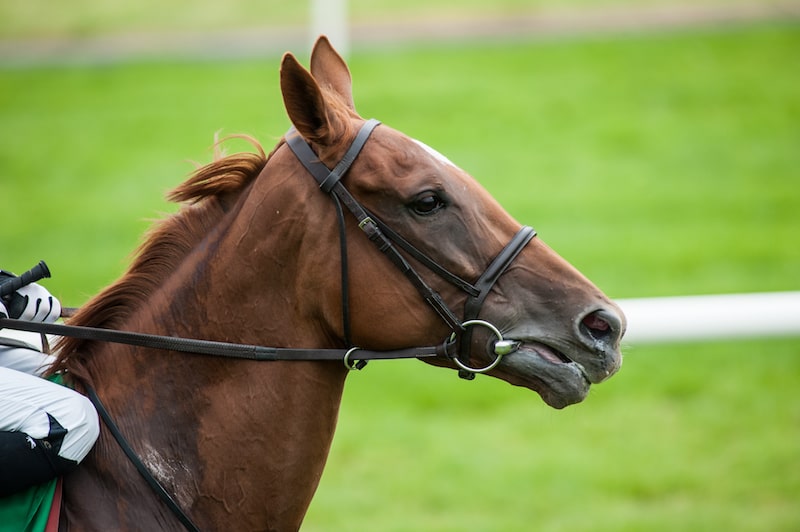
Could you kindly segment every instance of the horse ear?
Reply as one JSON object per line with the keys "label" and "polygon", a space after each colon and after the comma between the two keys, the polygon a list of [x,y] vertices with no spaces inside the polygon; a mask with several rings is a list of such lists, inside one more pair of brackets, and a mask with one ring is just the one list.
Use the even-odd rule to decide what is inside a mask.
{"label": "horse ear", "polygon": [[327,37],[323,35],[318,38],[312,50],[310,65],[312,74],[319,82],[328,86],[341,96],[350,109],[355,110],[352,93],[352,81],[350,72],[346,63],[339,53],[335,50]]}
{"label": "horse ear", "polygon": [[280,84],[286,110],[293,125],[306,140],[324,145],[328,144],[332,136],[332,129],[321,90],[314,78],[297,60],[291,53],[286,53],[282,60],[280,72]]}

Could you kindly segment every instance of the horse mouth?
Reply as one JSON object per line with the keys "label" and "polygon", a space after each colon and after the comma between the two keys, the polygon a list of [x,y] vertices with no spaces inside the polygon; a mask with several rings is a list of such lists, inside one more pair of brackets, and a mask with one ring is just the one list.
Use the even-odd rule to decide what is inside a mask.
{"label": "horse mouth", "polygon": [[519,346],[517,350],[505,356],[498,367],[498,376],[513,384],[526,387],[535,390],[549,406],[559,409],[583,401],[588,394],[592,382],[581,364],[560,350],[540,342],[529,340],[518,340]]}
{"label": "horse mouth", "polygon": [[563,353],[556,349],[541,343],[533,342],[526,343],[524,342],[520,342],[520,349],[526,349],[530,352],[534,352],[538,356],[544,360],[553,364],[566,364],[573,363],[573,361]]}

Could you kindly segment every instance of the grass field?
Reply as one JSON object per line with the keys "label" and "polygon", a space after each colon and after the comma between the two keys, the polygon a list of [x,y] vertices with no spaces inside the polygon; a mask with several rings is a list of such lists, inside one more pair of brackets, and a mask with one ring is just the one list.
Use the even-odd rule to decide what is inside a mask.
{"label": "grass field", "polygon": [[[520,221],[536,226],[542,237],[614,297],[799,289],[800,257],[797,235],[800,225],[800,27],[775,25],[728,31],[578,39],[544,43],[355,53],[351,60],[358,110],[430,143],[476,176]],[[800,529],[800,401],[800,339],[775,339],[687,345],[630,346],[620,375],[595,389],[585,403],[558,412],[548,409],[534,394],[485,378],[463,383],[450,373],[413,362],[375,363],[349,381],[330,462],[306,521],[305,530],[376,530],[787,531]],[[173,208],[160,198],[193,167],[186,160],[208,161],[213,132],[250,132],[270,147],[288,126],[277,89],[277,58],[223,63],[143,63],[97,67],[0,70],[0,198],[0,266],[21,271],[44,257],[55,274],[48,286],[68,305],[78,305],[121,272],[148,219]]]}

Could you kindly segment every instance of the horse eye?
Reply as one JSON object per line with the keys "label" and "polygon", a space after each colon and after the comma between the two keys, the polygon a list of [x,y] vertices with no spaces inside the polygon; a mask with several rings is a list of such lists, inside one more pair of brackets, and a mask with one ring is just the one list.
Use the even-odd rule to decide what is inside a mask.
{"label": "horse eye", "polygon": [[445,206],[445,203],[437,193],[430,191],[428,191],[416,198],[411,205],[412,210],[419,215],[429,215],[436,212]]}

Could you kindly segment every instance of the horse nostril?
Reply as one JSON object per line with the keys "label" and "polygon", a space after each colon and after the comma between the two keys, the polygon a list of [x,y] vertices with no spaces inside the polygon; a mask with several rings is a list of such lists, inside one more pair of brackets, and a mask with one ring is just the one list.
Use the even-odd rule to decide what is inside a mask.
{"label": "horse nostril", "polygon": [[597,310],[590,313],[583,318],[580,323],[580,330],[583,335],[594,342],[613,343],[619,335],[621,326],[619,318],[614,314],[605,310]]}
{"label": "horse nostril", "polygon": [[611,328],[607,321],[597,315],[596,311],[583,319],[582,322],[583,327],[589,335],[598,340],[603,339],[610,333]]}

